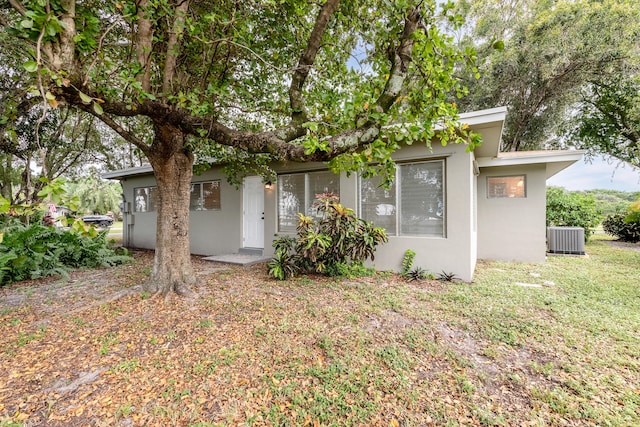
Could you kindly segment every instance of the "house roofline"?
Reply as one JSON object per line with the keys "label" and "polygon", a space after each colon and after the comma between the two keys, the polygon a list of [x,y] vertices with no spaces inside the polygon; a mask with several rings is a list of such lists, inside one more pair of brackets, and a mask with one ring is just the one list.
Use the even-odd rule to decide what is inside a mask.
{"label": "house roofline", "polygon": [[101,176],[105,179],[116,179],[120,180],[128,177],[142,175],[147,175],[154,172],[150,165],[142,166],[113,171],[103,173]]}
{"label": "house roofline", "polygon": [[500,153],[495,157],[481,157],[476,159],[479,168],[498,167],[527,165],[538,164],[546,164],[546,178],[548,179],[578,161],[581,160],[585,152],[584,150],[558,150],[546,151],[525,151]]}
{"label": "house roofline", "polygon": [[504,106],[492,108],[474,111],[459,114],[459,121],[466,124],[471,125],[497,122],[500,121],[504,121],[506,117],[508,107]]}

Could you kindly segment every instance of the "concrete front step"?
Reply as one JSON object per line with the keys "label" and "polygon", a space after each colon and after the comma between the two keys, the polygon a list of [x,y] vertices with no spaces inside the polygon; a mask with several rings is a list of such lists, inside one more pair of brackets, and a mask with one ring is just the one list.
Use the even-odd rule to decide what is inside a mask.
{"label": "concrete front step", "polygon": [[262,256],[263,254],[263,249],[261,248],[240,248],[238,251],[239,254],[243,254],[252,255]]}
{"label": "concrete front step", "polygon": [[261,254],[257,255],[255,254],[237,253],[235,254],[225,254],[210,256],[202,258],[203,260],[208,261],[224,263],[240,265],[249,265],[269,261],[271,258],[265,257]]}

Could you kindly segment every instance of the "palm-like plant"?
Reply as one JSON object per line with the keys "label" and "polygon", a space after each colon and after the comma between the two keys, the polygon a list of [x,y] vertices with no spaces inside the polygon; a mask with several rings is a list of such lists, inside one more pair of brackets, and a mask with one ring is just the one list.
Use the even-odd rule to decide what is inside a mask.
{"label": "palm-like plant", "polygon": [[289,237],[284,237],[275,241],[276,256],[269,264],[271,276],[282,279],[286,274],[283,269],[292,261],[292,250],[296,253],[299,258],[293,258],[297,268],[292,274],[298,271],[321,273],[344,271],[345,266],[361,266],[364,261],[369,258],[373,259],[376,246],[388,240],[386,234],[382,228],[374,227],[372,223],[367,222],[357,217],[353,210],[340,204],[337,195],[328,192],[317,196],[314,206],[321,215],[321,219],[315,222],[312,217],[298,214],[297,237],[294,245]]}

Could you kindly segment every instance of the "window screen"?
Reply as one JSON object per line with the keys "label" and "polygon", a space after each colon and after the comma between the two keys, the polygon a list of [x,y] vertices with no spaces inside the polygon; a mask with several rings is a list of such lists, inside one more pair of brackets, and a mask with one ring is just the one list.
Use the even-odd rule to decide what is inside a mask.
{"label": "window screen", "polygon": [[317,212],[313,206],[316,196],[326,192],[330,192],[339,194],[339,176],[328,171],[315,172],[279,175],[278,178],[278,230],[281,232],[295,232],[297,224],[297,214],[302,213],[308,215],[316,216]]}
{"label": "window screen", "polygon": [[430,236],[443,237],[445,232],[444,160],[404,164],[397,166],[396,179],[391,188],[387,189],[380,187],[381,177],[360,180],[360,194],[361,198],[360,213],[363,219],[373,222],[377,226],[384,228],[388,235]]}
{"label": "window screen", "polygon": [[396,235],[396,189],[395,180],[390,189],[381,188],[382,177],[373,177],[369,179],[361,179],[360,184],[361,205],[360,212],[360,216],[367,221],[373,222],[375,226],[384,228],[389,235]]}
{"label": "window screen", "polygon": [[411,235],[444,236],[444,210],[443,161],[436,161],[403,165],[399,168],[400,174],[400,192],[401,196],[400,211],[400,235]]}

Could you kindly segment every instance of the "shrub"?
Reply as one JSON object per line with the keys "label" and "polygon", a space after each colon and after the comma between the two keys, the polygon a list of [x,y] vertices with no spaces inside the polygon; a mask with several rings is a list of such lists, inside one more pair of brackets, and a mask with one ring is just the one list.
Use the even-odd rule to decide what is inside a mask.
{"label": "shrub", "polygon": [[416,254],[416,252],[410,249],[407,249],[403,257],[401,267],[401,275],[406,277],[406,276],[411,270]]}
{"label": "shrub", "polygon": [[426,270],[420,267],[416,267],[404,274],[403,275],[407,281],[420,281],[426,279],[430,279],[434,277]]}
{"label": "shrub", "polygon": [[428,271],[420,267],[412,268],[413,264],[416,254],[416,252],[410,249],[407,249],[404,254],[401,265],[401,276],[410,282],[413,281],[420,281],[426,279],[433,279],[436,277]]}
{"label": "shrub", "polygon": [[338,202],[338,197],[330,192],[318,196],[314,206],[321,218],[317,219],[298,213],[297,237],[284,236],[274,241],[275,256],[268,264],[269,274],[273,277],[282,280],[300,273],[317,273],[329,275],[353,276],[370,275],[372,271],[363,266],[365,260],[374,258],[375,249],[378,244],[387,241],[386,233],[382,228],[376,227],[371,223],[356,217],[352,209],[346,208]]}
{"label": "shrub", "polygon": [[587,195],[575,192],[568,192],[562,188],[556,187],[548,187],[546,195],[546,220],[547,226],[563,226],[582,227],[585,231],[585,241],[593,234],[595,228],[601,220],[601,216],[596,207],[596,199],[591,195]]}
{"label": "shrub", "polygon": [[68,230],[36,224],[28,225],[15,221],[8,224],[5,228],[0,241],[0,285],[20,280],[31,279],[58,274],[65,274],[69,269],[114,265],[130,259],[127,254],[118,255],[108,245],[105,237],[107,230],[98,233],[95,229],[80,224]]}
{"label": "shrub", "polygon": [[619,238],[620,240],[630,242],[636,242],[640,241],[640,201],[637,201],[630,206],[626,213],[622,213],[610,215],[603,221],[603,229],[608,234]]}

